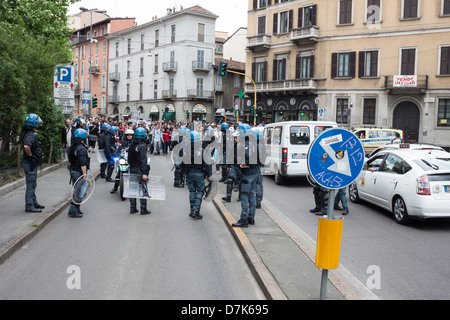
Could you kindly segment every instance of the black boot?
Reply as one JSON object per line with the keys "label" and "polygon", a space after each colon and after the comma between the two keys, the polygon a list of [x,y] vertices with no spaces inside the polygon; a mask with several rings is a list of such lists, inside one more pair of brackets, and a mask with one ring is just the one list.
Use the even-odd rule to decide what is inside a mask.
{"label": "black boot", "polygon": [[138,212],[137,208],[134,206],[133,205],[130,209],[130,214],[134,214]]}
{"label": "black boot", "polygon": [[202,214],[201,216],[199,212],[195,212],[193,216],[194,219],[199,220],[203,218]]}
{"label": "black boot", "polygon": [[227,197],[222,197],[222,200],[226,202],[231,202],[231,197],[225,196]]}
{"label": "black boot", "polygon": [[246,218],[245,220],[241,219],[237,222],[232,224],[232,227],[239,227],[244,228],[248,227],[248,221]]}
{"label": "black boot", "polygon": [[146,215],[151,213],[152,212],[146,209],[148,208],[141,208],[140,214],[142,215]]}
{"label": "black boot", "polygon": [[255,219],[253,218],[248,218],[248,224],[251,225],[255,225]]}

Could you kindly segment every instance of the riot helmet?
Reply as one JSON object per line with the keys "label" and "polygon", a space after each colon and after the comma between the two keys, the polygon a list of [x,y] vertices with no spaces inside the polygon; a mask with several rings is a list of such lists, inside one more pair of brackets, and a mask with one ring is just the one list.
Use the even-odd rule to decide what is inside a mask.
{"label": "riot helmet", "polygon": [[29,128],[38,128],[41,124],[42,126],[43,122],[39,116],[35,114],[30,114],[26,117],[24,125]]}
{"label": "riot helmet", "polygon": [[88,139],[87,138],[87,131],[85,129],[80,128],[76,129],[73,136],[74,138],[79,140],[79,141]]}
{"label": "riot helmet", "polygon": [[134,135],[135,139],[144,140],[145,140],[146,136],[146,130],[144,128],[140,127],[135,130]]}

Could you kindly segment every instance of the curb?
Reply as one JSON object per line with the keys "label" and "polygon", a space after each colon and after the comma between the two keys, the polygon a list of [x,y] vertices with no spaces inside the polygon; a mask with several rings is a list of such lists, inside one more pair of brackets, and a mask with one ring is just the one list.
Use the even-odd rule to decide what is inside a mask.
{"label": "curb", "polygon": [[213,202],[216,208],[221,215],[232,235],[236,241],[246,261],[262,290],[268,300],[288,300],[272,275],[265,265],[246,235],[241,228],[233,228],[231,223],[237,222],[229,212],[223,203],[219,199],[218,197],[214,197]]}

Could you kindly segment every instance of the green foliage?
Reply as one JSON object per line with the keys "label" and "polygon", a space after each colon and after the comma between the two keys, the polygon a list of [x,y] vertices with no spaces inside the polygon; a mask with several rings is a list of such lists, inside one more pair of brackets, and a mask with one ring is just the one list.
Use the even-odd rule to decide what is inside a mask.
{"label": "green foliage", "polygon": [[70,45],[68,40],[72,32],[67,25],[67,10],[70,3],[74,3],[79,0],[10,0],[0,2],[0,137],[2,141],[2,148],[0,152],[10,152],[10,142],[14,146],[20,143],[19,139],[26,115],[30,113],[36,113],[43,119],[44,124],[38,132],[41,145],[47,156],[51,143],[54,145],[53,154],[60,152],[60,134],[64,119],[60,109],[53,104],[53,78],[56,65],[69,63],[71,59]]}

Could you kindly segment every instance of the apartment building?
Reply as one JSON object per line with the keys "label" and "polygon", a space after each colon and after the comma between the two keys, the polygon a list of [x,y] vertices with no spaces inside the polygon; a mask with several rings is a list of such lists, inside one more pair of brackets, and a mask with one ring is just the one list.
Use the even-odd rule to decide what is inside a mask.
{"label": "apartment building", "polygon": [[[76,15],[70,17],[69,22],[75,29],[71,39],[76,84],[75,85],[75,106],[73,110],[73,116],[88,116],[88,112],[90,96],[98,98],[98,107],[91,109],[91,116],[108,115],[108,103],[107,99],[108,79],[109,44],[107,36],[112,33],[135,26],[135,18],[112,18],[106,14],[98,12],[94,9],[90,11],[83,11]],[[92,19],[92,36],[91,33],[91,17]]]}
{"label": "apartment building", "polygon": [[[345,128],[372,127],[398,128],[404,130],[406,141],[433,143],[450,148],[450,0],[293,0],[249,0],[246,71],[256,81],[258,122],[276,122],[282,120],[333,120]],[[252,84],[246,83],[246,103],[247,110],[254,105],[252,94],[254,89]]]}
{"label": "apartment building", "polygon": [[216,15],[198,5],[178,11],[174,9],[168,9],[166,16],[160,18],[154,17],[152,21],[108,36],[110,53],[109,66],[109,97],[110,115],[122,118],[161,120],[172,120],[185,122],[190,120],[211,121],[214,114],[214,75],[215,27]]}

